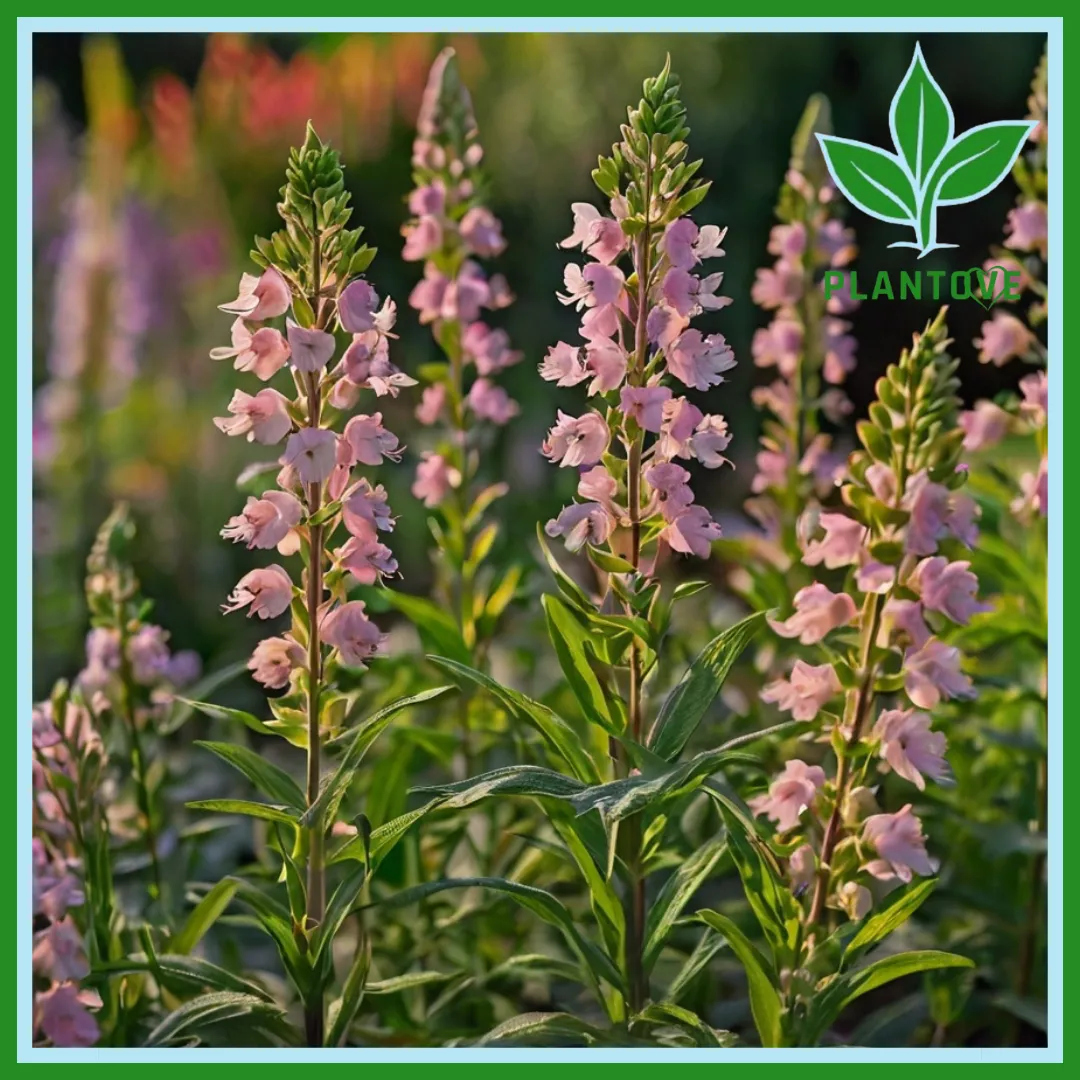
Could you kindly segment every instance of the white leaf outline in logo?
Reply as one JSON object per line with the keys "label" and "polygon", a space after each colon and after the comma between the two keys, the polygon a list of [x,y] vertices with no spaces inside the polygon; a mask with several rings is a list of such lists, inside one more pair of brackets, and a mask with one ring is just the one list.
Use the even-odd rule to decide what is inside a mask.
{"label": "white leaf outline in logo", "polygon": [[[884,215],[867,207],[864,202],[852,193],[847,186],[837,175],[832,162],[830,144],[846,145],[864,150],[891,161],[899,167],[911,183],[910,172],[896,155],[884,149],[856,140],[820,133],[815,133],[824,156],[832,179],[848,201],[868,215],[886,223],[906,225],[914,227],[915,220],[899,196],[868,174],[854,162],[850,163],[872,186],[895,202],[906,215],[902,217],[892,217]],[[915,186],[912,182],[912,193],[916,194]]]}

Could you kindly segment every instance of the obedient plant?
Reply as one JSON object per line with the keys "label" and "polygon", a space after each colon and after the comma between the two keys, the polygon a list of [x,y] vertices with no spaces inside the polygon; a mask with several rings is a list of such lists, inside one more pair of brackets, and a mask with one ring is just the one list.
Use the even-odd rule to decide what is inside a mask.
{"label": "obedient plant", "polygon": [[[415,416],[434,435],[434,446],[423,451],[411,492],[430,510],[429,522],[435,541],[436,607],[420,606],[414,597],[393,600],[424,624],[450,616],[466,653],[481,666],[499,618],[516,592],[521,568],[513,566],[498,578],[484,566],[499,533],[498,524],[485,519],[487,510],[508,490],[506,482],[482,483],[479,462],[497,427],[508,423],[520,409],[496,381],[499,374],[522,359],[511,347],[505,330],[491,327],[481,314],[506,307],[513,299],[502,275],[486,276],[479,262],[497,256],[506,248],[499,221],[484,204],[485,182],[480,166],[483,155],[469,93],[461,81],[454,51],[448,48],[438,55],[431,69],[420,110],[413,147],[414,189],[409,198],[410,220],[404,228],[404,259],[423,263],[423,278],[410,295],[410,304],[429,327],[446,360],[421,367],[426,384]],[[469,763],[468,700],[461,699],[464,762]]]}
{"label": "obedient plant", "polygon": [[[527,796],[537,800],[563,850],[588,886],[598,937],[580,931],[569,909],[550,892],[512,880],[482,878],[435,881],[396,897],[397,904],[452,888],[476,886],[506,893],[560,930],[609,1023],[607,1028],[561,1012],[518,1017],[495,1029],[484,1041],[561,1037],[596,1043],[651,1041],[720,1046],[730,1038],[650,989],[650,976],[686,903],[722,857],[723,836],[715,835],[688,851],[665,833],[679,797],[688,796],[737,753],[732,743],[691,756],[682,754],[739,652],[762,622],[755,615],[720,635],[707,647],[657,709],[649,702],[649,681],[656,671],[673,603],[701,586],[664,587],[656,574],[665,551],[706,556],[720,530],[705,507],[695,502],[685,462],[720,467],[730,438],[722,416],[705,413],[677,390],[710,391],[735,362],[723,336],[689,327],[692,318],[729,302],[717,294],[722,275],[693,273],[703,260],[720,256],[721,229],[696,225],[688,215],[706,195],[709,184],[695,177],[701,162],[687,162],[687,129],[677,79],[667,66],[647,82],[610,157],[602,157],[593,177],[613,211],[610,218],[591,204],[574,204],[574,229],[562,246],[581,248],[588,262],[567,267],[562,301],[583,310],[582,345],[557,344],[540,367],[542,376],[565,386],[581,385],[593,405],[578,415],[561,413],[542,448],[549,460],[579,473],[578,498],[543,530],[587,555],[596,577],[596,594],[576,584],[539,538],[561,594],[542,597],[550,637],[581,716],[566,721],[544,705],[448,658],[434,658],[448,672],[486,688],[514,720],[538,730],[557,769],[517,764],[436,789],[426,810],[463,807],[489,797]],[[645,885],[654,869],[679,863],[650,904]],[[682,987],[700,967],[705,953],[687,959]]]}
{"label": "obedient plant", "polygon": [[[438,689],[390,706],[346,734],[356,677],[383,648],[387,637],[368,618],[363,601],[348,599],[351,583],[369,585],[396,574],[397,564],[381,537],[395,526],[384,488],[353,470],[400,459],[402,449],[377,409],[347,417],[362,392],[390,398],[414,381],[391,364],[388,350],[397,311],[392,300],[382,300],[363,276],[376,251],[360,243],[361,229],[348,229],[351,210],[339,158],[309,127],[304,145],[291,153],[278,209],[285,226],[268,240],[258,238],[252,257],[263,269],[260,276],[243,275],[237,298],[221,307],[234,316],[231,347],[214,350],[214,358],[233,358],[236,370],[265,383],[286,367],[294,382],[292,396],[268,385],[254,393],[236,390],[227,415],[214,421],[225,434],[280,448],[276,486],[249,501],[221,535],[250,549],[300,557],[303,569],[299,584],[279,561],[245,573],[222,609],[270,621],[289,613],[290,627],[259,642],[247,667],[266,689],[286,691],[268,701],[273,720],[233,713],[258,732],[277,735],[306,752],[306,783],[302,790],[289,774],[246,747],[230,743],[203,744],[242,772],[273,801],[269,804],[214,799],[194,804],[204,809],[243,814],[270,821],[276,830],[288,907],[248,883],[223,883],[250,906],[275,944],[303,1004],[307,1045],[342,1043],[360,1003],[370,952],[362,926],[357,931],[352,968],[328,1015],[324,998],[333,979],[332,950],[336,934],[358,901],[372,858],[370,822],[360,815],[354,865],[329,897],[327,841],[355,770],[368,746],[404,705],[436,695]],[[324,780],[323,754],[332,736],[345,753],[337,769]],[[266,1002],[249,994],[236,1008],[265,1014]],[[273,1037],[288,1040],[279,1019],[270,1017]],[[336,365],[337,331],[349,339]],[[199,703],[212,716],[230,712]],[[269,323],[285,316],[284,332]]]}
{"label": "obedient plant", "polygon": [[[862,448],[851,455],[842,488],[843,512],[817,513],[805,524],[803,562],[815,569],[820,579],[795,595],[792,615],[769,623],[774,631],[807,647],[787,676],[766,686],[761,697],[808,726],[803,755],[789,759],[780,775],[748,805],[776,827],[772,848],[759,847],[754,874],[739,862],[750,903],[771,949],[767,959],[722,915],[713,918],[747,970],[755,1022],[764,1045],[814,1045],[848,1003],[872,988],[908,972],[971,964],[962,957],[934,951],[899,953],[857,969],[852,966],[914,912],[931,890],[937,865],[910,802],[891,812],[875,803],[876,773],[892,771],[918,789],[948,780],[945,735],[932,727],[940,702],[974,696],[957,648],[940,639],[950,624],[964,624],[982,608],[968,560],[955,557],[975,542],[974,504],[961,490],[967,471],[959,463],[963,433],[956,425],[956,361],[948,358],[943,311],[880,378],[869,418],[857,425]],[[882,904],[885,894],[916,876],[928,879]],[[778,875],[774,851],[786,859],[787,886]],[[835,763],[821,760],[826,746]]]}

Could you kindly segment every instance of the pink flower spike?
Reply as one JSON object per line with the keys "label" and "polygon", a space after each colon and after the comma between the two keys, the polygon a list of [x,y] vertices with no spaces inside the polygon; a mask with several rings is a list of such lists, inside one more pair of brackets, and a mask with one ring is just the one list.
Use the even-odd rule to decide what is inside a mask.
{"label": "pink flower spike", "polygon": [[303,515],[303,509],[299,501],[287,492],[272,490],[264,492],[261,498],[249,497],[242,513],[230,519],[225,528],[221,532],[221,536],[234,542],[244,542],[249,549],[267,549],[277,547],[292,528],[298,525]]}
{"label": "pink flower spike", "polygon": [[478,419],[485,420],[497,425],[504,425],[520,412],[519,406],[510,398],[504,389],[487,379],[481,378],[474,381],[466,398],[467,404]]}
{"label": "pink flower spike", "polygon": [[639,427],[646,431],[659,433],[662,426],[664,405],[673,398],[670,388],[658,386],[635,387],[623,385],[620,396],[620,407],[625,416],[634,420]]}
{"label": "pink flower spike", "polygon": [[388,636],[381,633],[365,614],[365,604],[361,601],[350,601],[334,609],[324,616],[320,625],[323,640],[338,650],[342,661],[348,666],[362,669],[366,667],[365,661],[384,652]]}
{"label": "pink flower spike", "polygon": [[912,812],[912,807],[910,803],[896,813],[874,815],[866,819],[863,825],[862,840],[876,851],[886,865],[882,867],[867,867],[876,877],[889,872],[905,882],[911,881],[913,871],[924,876],[932,875],[938,868],[926,853],[925,840],[920,821]]}
{"label": "pink flower spike", "polygon": [[609,445],[610,431],[602,416],[596,412],[589,412],[578,419],[558,410],[558,422],[550,430],[542,446],[542,453],[552,461],[563,467],[576,467],[596,465]]}
{"label": "pink flower spike", "polygon": [[332,358],[335,348],[335,341],[332,334],[316,329],[304,329],[290,319],[286,319],[286,327],[292,364],[297,370],[309,373],[320,372]]}
{"label": "pink flower spike", "polygon": [[346,425],[342,437],[351,449],[354,461],[373,466],[381,464],[384,457],[393,461],[400,461],[404,448],[400,447],[397,437],[383,426],[381,412],[370,415],[360,415],[352,417]]}
{"label": "pink flower spike", "polygon": [[443,229],[438,219],[432,216],[422,216],[416,222],[408,224],[401,229],[406,241],[401,257],[407,261],[417,261],[424,260],[441,248],[443,240]]}
{"label": "pink flower spike", "polygon": [[482,257],[493,257],[501,253],[506,248],[506,242],[501,233],[501,224],[488,208],[478,206],[471,208],[460,222],[459,229],[462,239],[471,252]]}
{"label": "pink flower spike", "polygon": [[247,274],[242,275],[238,295],[235,300],[219,306],[219,310],[241,316],[251,321],[258,322],[284,314],[288,310],[291,300],[291,294],[288,284],[282,275],[274,267],[268,267],[260,277]]}
{"label": "pink flower spike", "polygon": [[801,659],[797,659],[788,678],[775,681],[764,688],[761,693],[761,700],[770,703],[775,703],[781,711],[790,712],[795,721],[812,721],[828,701],[841,692],[842,687],[831,664],[810,665]]}
{"label": "pink flower spike", "polygon": [[301,483],[308,484],[325,482],[334,470],[337,454],[337,438],[333,432],[325,429],[302,428],[291,436],[286,444],[285,452],[280,460],[283,465],[290,466],[295,470]]}
{"label": "pink flower spike", "polygon": [[287,341],[278,330],[267,327],[260,328],[253,335],[241,318],[237,318],[232,325],[232,348],[213,348],[210,353],[212,360],[235,358],[234,369],[241,371],[250,371],[263,381],[267,381],[287,362],[290,352]]}
{"label": "pink flower spike", "polygon": [[228,407],[231,417],[214,417],[214,424],[225,434],[231,436],[245,435],[248,441],[256,441],[264,445],[271,445],[280,441],[293,426],[287,410],[288,401],[280,392],[266,387],[253,396],[236,389]]}
{"label": "pink flower spike", "polygon": [[816,583],[798,590],[794,598],[795,613],[783,622],[768,619],[769,626],[779,635],[786,638],[798,638],[802,644],[809,645],[821,641],[829,632],[852,623],[856,616],[856,607],[851,597],[843,593],[833,593],[822,583]]}
{"label": "pink flower spike", "polygon": [[545,531],[549,537],[563,536],[568,551],[578,551],[587,542],[594,545],[602,544],[607,541],[615,525],[614,519],[605,507],[596,502],[574,502],[563,509],[557,518],[546,522]]}
{"label": "pink flower spike", "polygon": [[858,562],[863,549],[865,529],[859,522],[842,514],[834,513],[821,513],[819,523],[826,533],[823,539],[810,542],[806,547],[802,562],[806,565],[811,566],[822,564],[830,570]]}
{"label": "pink flower spike", "polygon": [[673,550],[685,554],[693,554],[699,558],[706,559],[711,555],[711,544],[722,536],[720,524],[713,521],[708,511],[703,506],[691,505],[675,517],[660,533],[660,538],[666,541]]}
{"label": "pink flower spike", "polygon": [[923,709],[934,709],[942,699],[970,699],[976,696],[970,679],[960,671],[960,653],[956,647],[948,645],[931,636],[920,648],[906,650],[904,658],[904,680],[906,693],[916,707]]}
{"label": "pink flower spike", "polygon": [[303,648],[293,639],[286,637],[270,637],[258,643],[247,665],[254,679],[269,689],[281,689],[288,685],[292,670],[305,666],[305,654]]}
{"label": "pink flower spike", "polygon": [[341,326],[346,332],[357,334],[375,329],[376,312],[379,306],[379,297],[373,287],[364,279],[356,279],[345,288],[338,300],[338,318]]}
{"label": "pink flower spike", "polygon": [[772,782],[767,793],[748,800],[748,805],[756,815],[764,814],[776,823],[778,832],[787,832],[797,827],[802,813],[811,806],[817,793],[825,783],[825,773],[821,767],[808,765],[800,759],[792,759],[786,763],[783,772]]}
{"label": "pink flower spike", "polygon": [[342,569],[347,570],[360,585],[371,585],[385,577],[392,576],[397,573],[398,564],[389,548],[377,540],[373,535],[352,535],[341,548],[337,549],[334,554]]}
{"label": "pink flower spike", "polygon": [[937,556],[921,560],[916,569],[911,582],[920,594],[924,607],[941,612],[954,622],[967,625],[972,615],[991,610],[990,606],[979,603],[976,597],[978,589],[978,579],[969,569],[970,563],[966,561],[948,562],[944,557]]}
{"label": "pink flower spike", "polygon": [[893,709],[882,712],[873,729],[873,736],[881,742],[879,755],[897,774],[915,785],[920,791],[925,789],[924,774],[939,783],[947,782],[951,776],[945,756],[947,745],[945,734],[931,730],[931,717],[922,711]]}
{"label": "pink flower spike", "polygon": [[451,466],[444,456],[429,451],[425,451],[417,467],[416,478],[412,486],[411,491],[414,497],[422,500],[425,507],[432,508],[440,504],[450,490],[457,487],[461,481],[460,472]]}
{"label": "pink flower spike", "polygon": [[258,614],[261,619],[274,618],[284,613],[289,607],[293,594],[293,583],[286,571],[277,564],[251,571],[242,577],[222,608],[224,613],[229,613],[250,605],[248,617]]}

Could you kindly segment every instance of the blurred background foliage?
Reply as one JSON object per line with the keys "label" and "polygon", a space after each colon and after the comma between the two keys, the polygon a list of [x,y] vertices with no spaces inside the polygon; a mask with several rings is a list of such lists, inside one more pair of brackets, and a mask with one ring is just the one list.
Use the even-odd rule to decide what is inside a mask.
{"label": "blurred background foliage", "polygon": [[[506,380],[511,394],[525,404],[520,418],[503,430],[489,467],[512,480],[501,542],[516,553],[531,545],[536,521],[550,516],[568,497],[573,479],[547,467],[537,448],[567,394],[535,376],[547,346],[574,335],[573,314],[554,299],[566,258],[555,244],[570,231],[570,201],[594,198],[589,173],[598,152],[607,151],[644,74],[657,69],[668,51],[682,78],[695,152],[714,183],[699,218],[728,226],[725,291],[737,301],[714,319],[742,362],[709,403],[732,424],[735,469],[710,474],[701,497],[736,534],[753,469],[759,420],[748,391],[760,378],[750,359],[750,339],[766,318],[748,299],[755,268],[768,263],[765,246],[794,128],[810,93],[822,91],[831,99],[834,129],[848,137],[888,145],[888,102],[910,59],[914,39],[907,35],[785,34],[477,35],[127,35],[114,39],[40,33],[34,37],[35,511],[35,693],[78,665],[84,626],[80,583],[90,538],[116,498],[129,499],[140,521],[139,573],[177,647],[197,649],[210,669],[248,655],[257,628],[223,624],[217,606],[252,558],[216,535],[238,500],[234,479],[253,454],[239,439],[224,447],[210,423],[231,395],[232,372],[206,355],[228,339],[228,319],[214,308],[247,268],[251,235],[268,233],[287,148],[301,140],[307,118],[343,152],[358,217],[380,252],[371,279],[400,304],[398,363],[409,371],[434,357],[434,345],[404,304],[418,271],[399,259],[412,127],[428,65],[441,45],[453,43],[474,96],[491,181],[491,201],[511,244],[500,263],[519,298],[504,322],[526,359]],[[960,129],[1020,114],[1044,42],[1036,34],[923,35],[927,62],[945,83]],[[866,303],[853,317],[860,365],[847,384],[860,416],[879,373],[938,306],[930,300]],[[945,210],[941,225],[960,249],[927,258],[927,268],[980,265],[1016,195],[1010,180],[975,204]],[[409,494],[414,461],[384,474],[400,522],[394,543],[409,592],[425,593],[431,578],[422,508]],[[985,313],[966,301],[949,313],[968,403],[1015,384],[1015,372],[978,365],[971,344]],[[887,250],[892,228],[853,212],[863,276],[907,265],[908,252]],[[416,431],[407,394],[385,410],[406,443]]]}

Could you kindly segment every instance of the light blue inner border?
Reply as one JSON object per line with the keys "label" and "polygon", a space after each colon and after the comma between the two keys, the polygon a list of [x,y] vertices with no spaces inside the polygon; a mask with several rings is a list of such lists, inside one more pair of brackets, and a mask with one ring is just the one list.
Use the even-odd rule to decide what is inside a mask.
{"label": "light blue inner border", "polygon": [[[524,18],[96,18],[70,17],[17,19],[18,266],[17,373],[17,598],[18,608],[17,705],[18,805],[17,810],[18,926],[30,925],[32,901],[29,801],[24,797],[32,786],[30,737],[32,606],[31,569],[32,521],[31,481],[32,459],[31,366],[32,310],[32,210],[31,37],[34,32],[260,31],[665,32],[1034,32],[1047,34],[1049,54],[1049,276],[1054,282],[1054,298],[1062,296],[1062,184],[1056,156],[1061,145],[1062,25],[1061,18],[876,18],[766,17],[670,19]],[[1062,1061],[1062,632],[1063,628],[1062,525],[1063,404],[1061,396],[1062,307],[1056,300],[1049,308],[1048,349],[1055,362],[1049,369],[1049,596],[1048,897],[1048,1047],[1044,1049],[640,1050],[474,1050],[470,1049],[230,1050],[142,1050],[138,1049],[36,1050],[32,1047],[31,995],[22,991],[30,982],[31,935],[19,933],[17,990],[18,1062],[258,1061],[471,1062],[661,1061],[700,1062],[929,1062],[1046,1063]]]}

